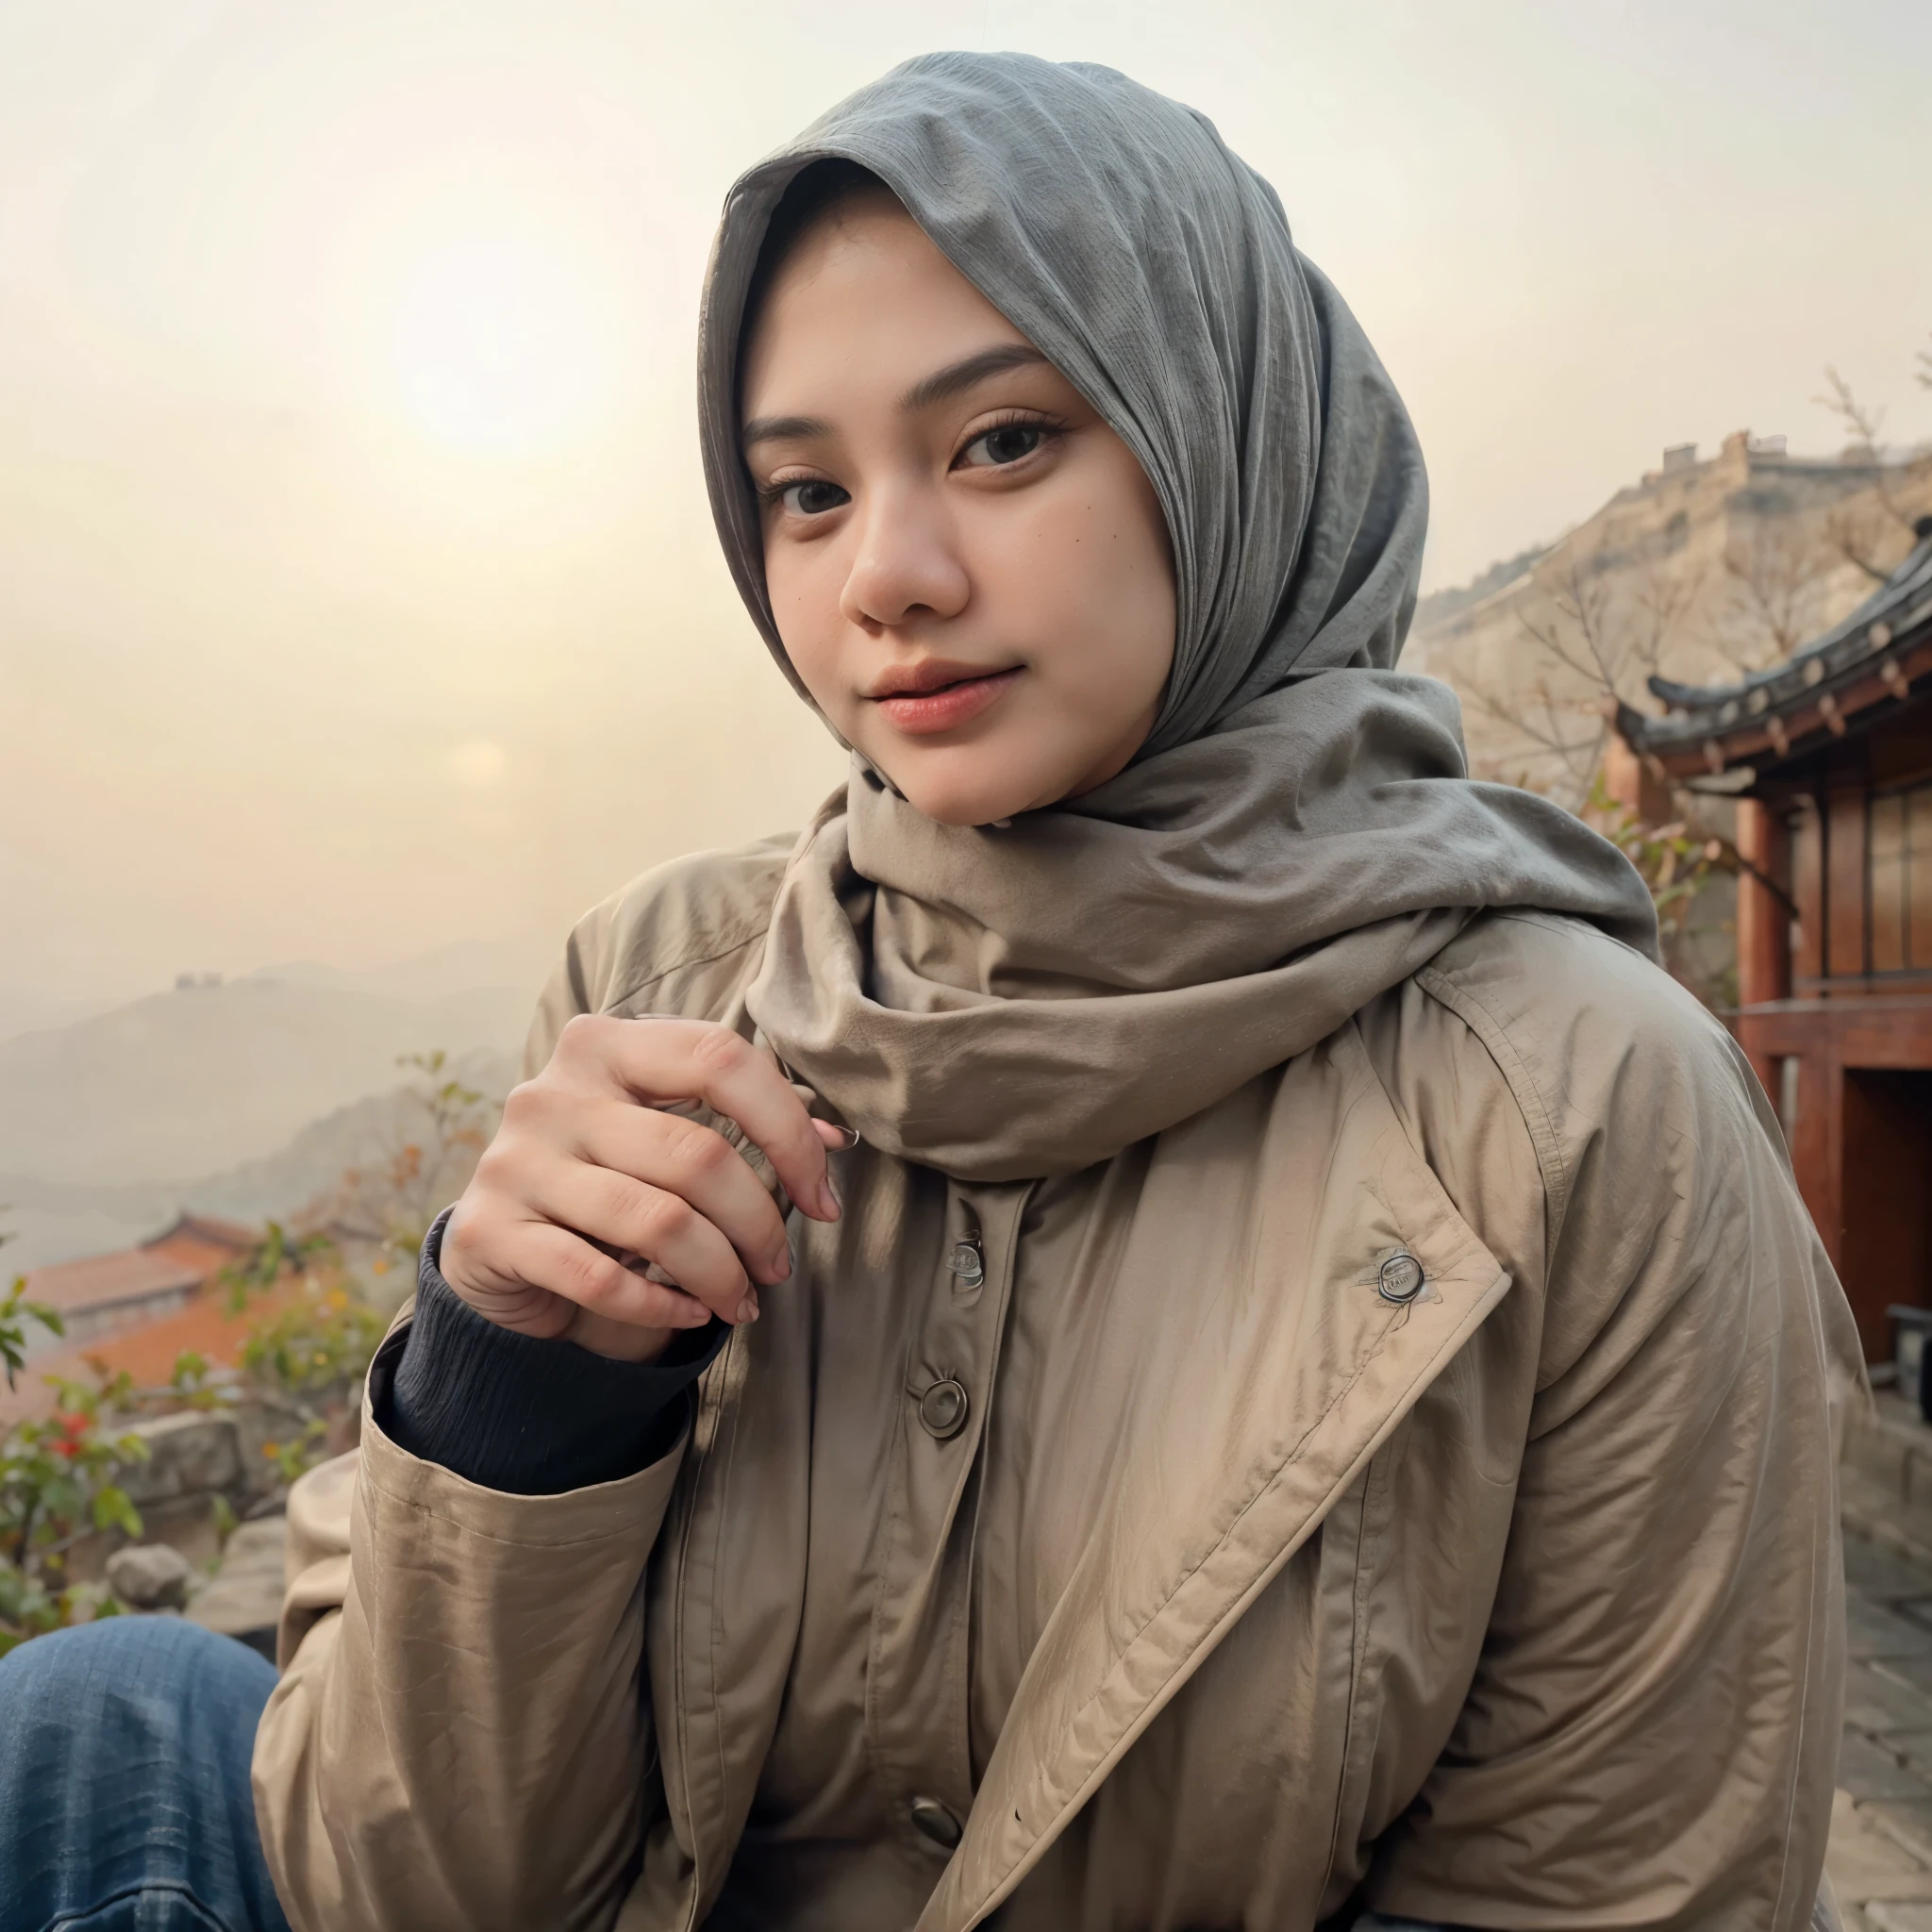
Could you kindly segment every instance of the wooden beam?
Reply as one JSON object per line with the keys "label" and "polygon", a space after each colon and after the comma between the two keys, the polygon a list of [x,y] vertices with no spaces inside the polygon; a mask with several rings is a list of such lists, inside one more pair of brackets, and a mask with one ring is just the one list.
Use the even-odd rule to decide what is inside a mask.
{"label": "wooden beam", "polygon": [[1813,799],[1801,799],[1797,818],[1791,829],[1791,871],[1798,923],[1797,973],[1801,979],[1820,979],[1825,972],[1824,819]]}
{"label": "wooden beam", "polygon": [[1661,768],[1656,759],[1640,757],[1615,731],[1606,737],[1603,770],[1607,794],[1647,826],[1665,824],[1672,817],[1670,789],[1661,779]]}
{"label": "wooden beam", "polygon": [[1867,790],[1862,784],[1856,789],[1834,790],[1826,797],[1826,973],[1830,977],[1861,976],[1867,972]]}
{"label": "wooden beam", "polygon": [[[1748,1007],[1790,997],[1791,977],[1790,913],[1767,886],[1749,872],[1740,872],[1738,880],[1737,924],[1740,1005]],[[1738,803],[1737,845],[1740,858],[1789,891],[1790,866],[1789,841],[1781,813],[1758,800],[1745,797]]]}

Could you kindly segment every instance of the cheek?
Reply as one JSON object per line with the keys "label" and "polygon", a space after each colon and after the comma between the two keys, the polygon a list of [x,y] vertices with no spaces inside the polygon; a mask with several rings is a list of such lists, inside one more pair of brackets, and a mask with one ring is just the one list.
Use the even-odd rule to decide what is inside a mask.
{"label": "cheek", "polygon": [[767,591],[786,655],[822,710],[831,717],[841,685],[836,675],[844,626],[840,608],[840,588],[843,580],[828,557],[829,544],[807,550],[792,544],[767,545],[765,558]]}
{"label": "cheek", "polygon": [[1108,465],[1097,474],[1069,475],[1026,522],[998,568],[1015,608],[1032,608],[1024,628],[1039,641],[1036,661],[1053,683],[1083,693],[1106,715],[1139,713],[1165,682],[1174,653],[1175,594],[1164,522],[1137,466],[1124,477]]}

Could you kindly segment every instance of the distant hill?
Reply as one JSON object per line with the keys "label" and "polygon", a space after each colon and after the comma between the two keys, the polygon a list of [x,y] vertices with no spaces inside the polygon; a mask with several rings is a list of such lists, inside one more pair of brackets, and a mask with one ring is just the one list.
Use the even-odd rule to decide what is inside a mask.
{"label": "distant hill", "polygon": [[[267,1156],[178,1189],[181,1206],[252,1221],[289,1217],[331,1189],[348,1168],[376,1166],[406,1141],[424,1139],[423,1113],[408,1086],[357,1100],[306,1125],[286,1145]],[[520,1055],[479,1048],[454,1057],[444,1069],[444,1077],[457,1078],[492,1103],[500,1103],[517,1078]]]}
{"label": "distant hill", "polygon": [[108,998],[82,999],[9,986],[0,986],[0,1043],[25,1033],[63,1026],[108,1009],[120,1002]]}
{"label": "distant hill", "polygon": [[0,1176],[92,1186],[183,1181],[224,1171],[280,1149],[304,1126],[349,1102],[388,1091],[397,1082],[397,1057],[440,1046],[457,1055],[479,1049],[505,1056],[519,1050],[531,1009],[525,988],[483,987],[425,1002],[277,978],[257,977],[159,993],[52,1031],[32,1033],[0,1043]]}
{"label": "distant hill", "polygon": [[[0,1253],[0,1277],[31,1266],[133,1245],[168,1224],[183,1210],[201,1210],[258,1224],[273,1219],[287,1221],[332,1188],[349,1167],[378,1165],[396,1145],[422,1135],[420,1108],[408,1083],[346,1104],[306,1124],[284,1145],[267,1155],[195,1179],[129,1184],[51,1182],[18,1174],[0,1174],[0,1228],[15,1236]],[[518,1056],[479,1047],[453,1058],[445,1072],[492,1101],[500,1101],[517,1078]]]}
{"label": "distant hill", "polygon": [[466,940],[375,970],[355,972],[311,961],[275,966],[224,984],[193,975],[189,985],[102,1009],[46,992],[0,990],[0,1231],[16,1237],[0,1248],[0,1286],[15,1269],[128,1245],[151,1234],[189,1206],[253,1221],[291,1214],[333,1183],[344,1168],[378,1158],[409,1112],[398,1056],[442,1048],[464,1083],[499,1099],[513,1081],[535,997],[558,950],[551,942]]}
{"label": "distant hill", "polygon": [[308,960],[262,968],[248,978],[335,989],[422,1003],[485,989],[514,989],[523,992],[529,1007],[561,952],[560,941],[503,939],[488,941],[464,940],[400,962],[358,972]]}

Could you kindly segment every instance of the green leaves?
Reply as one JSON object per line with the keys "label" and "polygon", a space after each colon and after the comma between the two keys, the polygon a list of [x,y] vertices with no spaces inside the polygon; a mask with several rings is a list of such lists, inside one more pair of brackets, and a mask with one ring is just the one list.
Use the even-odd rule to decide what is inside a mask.
{"label": "green leaves", "polygon": [[1696,835],[1682,822],[1653,827],[1609,796],[1603,775],[1598,774],[1587,805],[1591,820],[1627,858],[1642,878],[1651,894],[1666,937],[1675,937],[1682,929],[1697,893],[1713,874],[1736,870],[1734,858],[1720,840]]}
{"label": "green leaves", "polygon": [[117,1527],[135,1539],[143,1534],[142,1517],[116,1478],[122,1469],[147,1459],[147,1444],[137,1435],[104,1428],[101,1411],[128,1393],[125,1374],[100,1387],[63,1379],[55,1380],[55,1413],[17,1424],[0,1441],[0,1654],[27,1639],[117,1607],[102,1587],[65,1585],[66,1554],[75,1541],[85,1534]]}
{"label": "green leaves", "polygon": [[325,1458],[324,1452],[327,1424],[321,1417],[310,1417],[293,1439],[288,1441],[271,1440],[262,1444],[262,1455],[274,1462],[283,1481],[291,1484],[308,1470]]}
{"label": "green leaves", "polygon": [[177,1409],[208,1411],[221,1407],[233,1398],[234,1391],[220,1377],[217,1371],[205,1356],[193,1349],[184,1349],[177,1354],[169,1381],[169,1397]]}
{"label": "green leaves", "polygon": [[132,1539],[138,1539],[143,1532],[142,1521],[125,1490],[117,1485],[108,1484],[96,1491],[92,1505],[93,1526],[100,1531],[119,1526]]}
{"label": "green leaves", "polygon": [[307,1270],[329,1255],[335,1244],[322,1232],[294,1238],[277,1221],[267,1222],[264,1239],[247,1258],[222,1271],[216,1278],[227,1289],[227,1311],[233,1316],[243,1312],[252,1294],[275,1289],[286,1273]]}
{"label": "green leaves", "polygon": [[265,1443],[264,1450],[286,1481],[292,1481],[325,1456],[325,1416],[345,1407],[387,1330],[384,1317],[346,1285],[311,1281],[300,1301],[261,1323],[243,1346],[242,1366],[305,1420],[293,1440]]}
{"label": "green leaves", "polygon": [[57,1310],[45,1304],[25,1300],[25,1275],[16,1275],[8,1293],[0,1299],[0,1361],[4,1363],[8,1389],[14,1388],[16,1375],[25,1362],[25,1325],[28,1321],[38,1322],[57,1336],[64,1335],[64,1325]]}

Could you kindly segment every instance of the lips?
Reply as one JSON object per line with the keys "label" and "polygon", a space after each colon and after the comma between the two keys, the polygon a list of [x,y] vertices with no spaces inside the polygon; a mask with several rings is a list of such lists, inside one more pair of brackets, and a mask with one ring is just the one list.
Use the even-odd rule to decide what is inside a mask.
{"label": "lips", "polygon": [[1002,697],[1021,675],[1021,666],[979,675],[965,667],[928,662],[893,675],[892,687],[872,698],[896,728],[909,735],[934,735],[956,729],[980,716]]}

